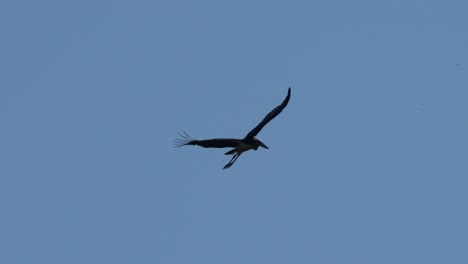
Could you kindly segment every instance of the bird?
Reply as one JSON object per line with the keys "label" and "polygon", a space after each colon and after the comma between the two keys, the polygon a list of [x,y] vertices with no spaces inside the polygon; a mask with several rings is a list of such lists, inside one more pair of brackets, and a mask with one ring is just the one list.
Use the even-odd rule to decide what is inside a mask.
{"label": "bird", "polygon": [[249,132],[247,134],[243,139],[233,138],[219,138],[200,140],[192,139],[186,132],[178,133],[179,137],[173,140],[174,147],[179,147],[189,145],[200,146],[206,148],[234,148],[224,154],[227,155],[234,155],[231,159],[223,168],[223,170],[230,168],[241,155],[244,152],[252,149],[256,151],[260,147],[270,149],[261,140],[257,138],[257,134],[272,120],[281,113],[283,109],[287,106],[291,96],[291,89],[289,86],[287,95],[280,105],[276,107],[265,116],[262,121]]}

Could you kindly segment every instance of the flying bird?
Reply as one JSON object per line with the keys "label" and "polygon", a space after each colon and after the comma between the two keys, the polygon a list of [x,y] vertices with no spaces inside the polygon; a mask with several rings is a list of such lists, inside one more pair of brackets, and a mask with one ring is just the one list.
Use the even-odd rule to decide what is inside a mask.
{"label": "flying bird", "polygon": [[263,120],[246,135],[243,139],[229,138],[220,138],[201,140],[192,139],[187,133],[183,132],[183,134],[179,133],[180,138],[176,138],[173,142],[175,147],[178,147],[188,145],[195,145],[207,148],[234,148],[224,154],[226,155],[233,155],[230,161],[225,165],[223,169],[226,169],[232,166],[242,153],[251,149],[256,150],[260,147],[268,149],[266,145],[255,136],[263,129],[263,127],[280,114],[287,105],[290,99],[291,93],[291,88],[289,87],[287,96],[285,98],[282,103],[265,116]]}

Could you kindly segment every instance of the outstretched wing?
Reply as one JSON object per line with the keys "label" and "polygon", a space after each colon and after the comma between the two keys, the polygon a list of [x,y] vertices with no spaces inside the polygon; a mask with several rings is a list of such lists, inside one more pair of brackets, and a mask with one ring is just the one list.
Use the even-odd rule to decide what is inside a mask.
{"label": "outstretched wing", "polygon": [[280,105],[275,108],[269,113],[268,113],[262,121],[253,129],[247,134],[245,138],[251,138],[255,136],[262,130],[264,126],[278,115],[280,114],[282,110],[286,107],[289,101],[291,93],[291,88],[289,87],[287,96],[286,97]]}
{"label": "outstretched wing", "polygon": [[180,138],[177,138],[173,140],[173,142],[175,147],[179,147],[187,145],[195,145],[200,146],[206,148],[229,148],[227,147],[235,148],[241,140],[240,139],[226,138],[221,138],[202,140],[195,140],[190,137],[187,133],[183,132],[183,134],[179,133]]}

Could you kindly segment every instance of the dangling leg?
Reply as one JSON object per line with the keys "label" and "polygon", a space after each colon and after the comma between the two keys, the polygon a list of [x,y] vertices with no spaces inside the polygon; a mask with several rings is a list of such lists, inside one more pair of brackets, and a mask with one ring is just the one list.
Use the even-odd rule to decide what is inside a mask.
{"label": "dangling leg", "polygon": [[238,153],[234,154],[231,160],[224,166],[223,170],[228,168],[232,166],[237,159],[241,154],[242,153]]}
{"label": "dangling leg", "polygon": [[235,154],[234,154],[232,158],[223,168],[223,170],[229,168],[233,163],[233,162],[239,154],[237,153]]}

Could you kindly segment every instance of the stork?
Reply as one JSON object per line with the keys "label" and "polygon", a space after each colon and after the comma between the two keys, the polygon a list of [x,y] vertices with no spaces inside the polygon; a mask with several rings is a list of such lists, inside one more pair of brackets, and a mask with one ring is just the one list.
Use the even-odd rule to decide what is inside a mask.
{"label": "stork", "polygon": [[173,142],[175,147],[179,147],[187,145],[195,145],[207,148],[234,148],[224,154],[226,155],[233,155],[230,161],[225,165],[223,169],[230,168],[243,152],[253,149],[256,151],[259,147],[268,148],[263,142],[255,136],[262,130],[264,126],[281,113],[288,103],[291,95],[291,88],[289,87],[287,95],[281,104],[268,113],[261,122],[246,135],[243,139],[229,138],[220,138],[201,140],[192,139],[186,132],[178,133],[181,138],[175,138]]}

